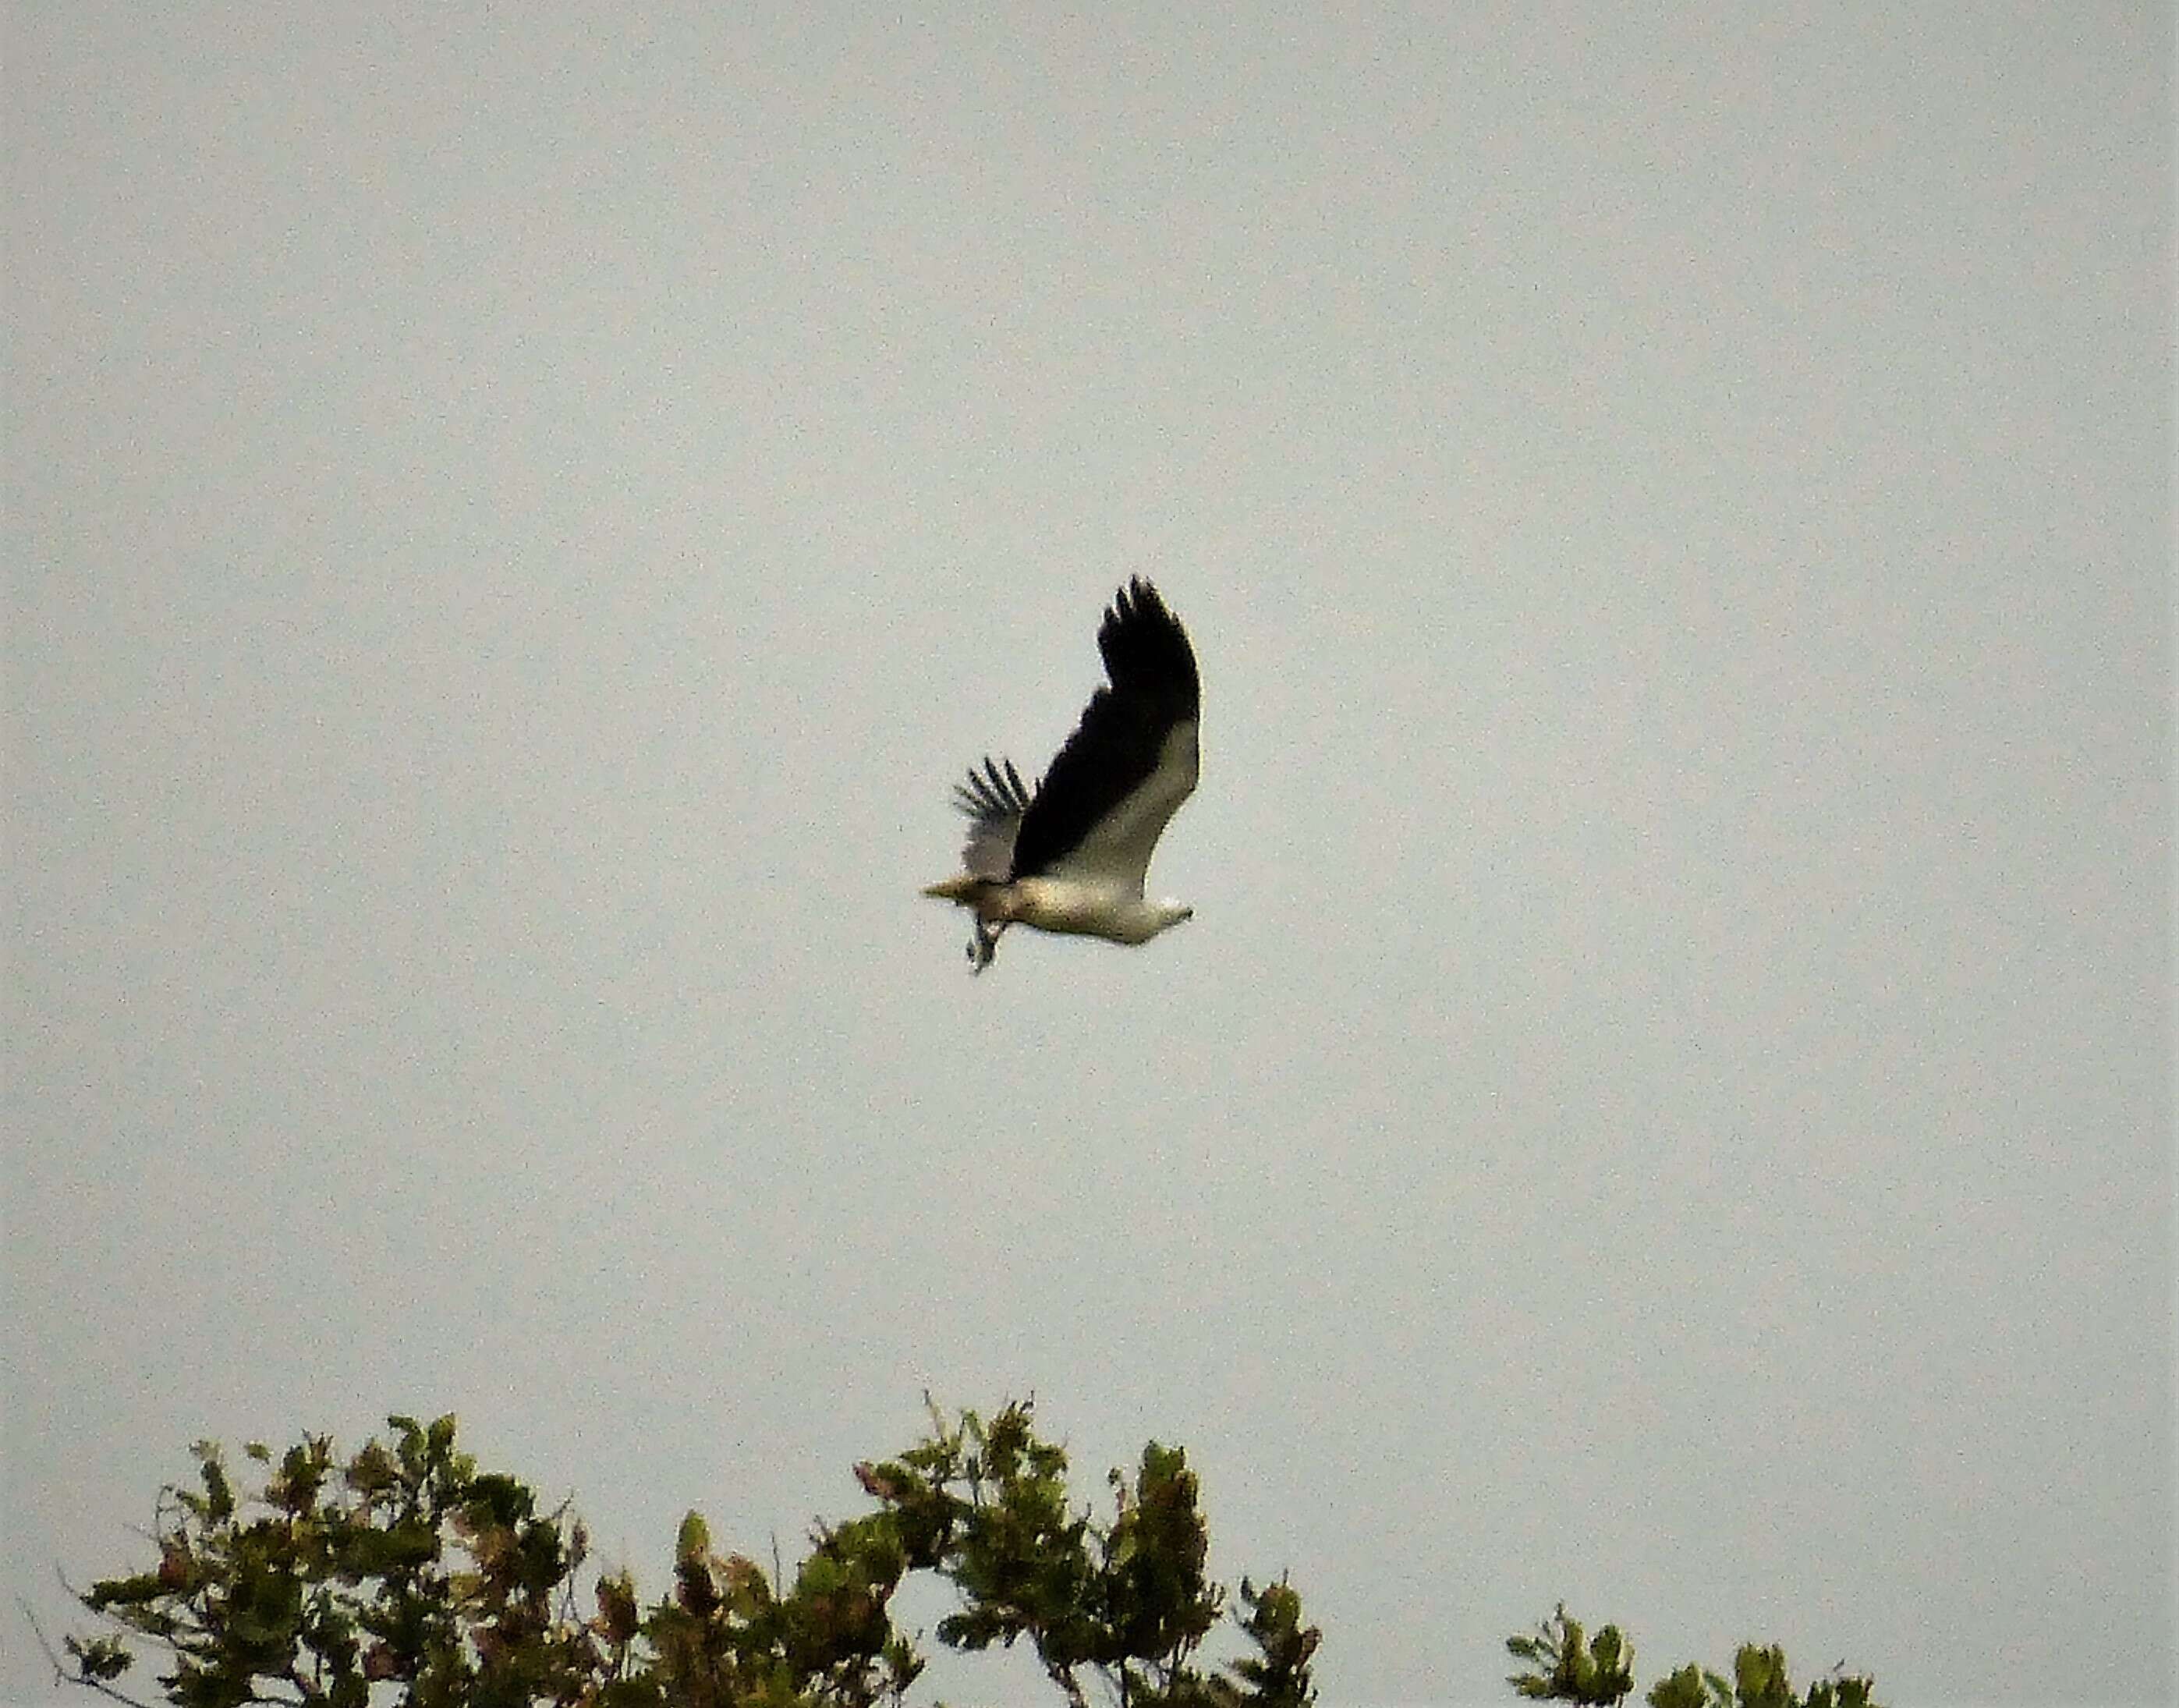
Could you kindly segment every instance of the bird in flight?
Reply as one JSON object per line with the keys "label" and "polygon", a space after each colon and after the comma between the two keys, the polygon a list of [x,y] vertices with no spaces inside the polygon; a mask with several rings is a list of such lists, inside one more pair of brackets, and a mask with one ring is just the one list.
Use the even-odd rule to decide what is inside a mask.
{"label": "bird in flight", "polygon": [[975,931],[967,950],[973,973],[991,964],[1000,935],[1013,923],[1137,946],[1193,915],[1193,909],[1173,901],[1144,899],[1145,871],[1159,836],[1197,783],[1199,687],[1195,657],[1185,631],[1150,583],[1137,577],[1119,590],[1104,616],[1097,641],[1111,684],[1098,689],[1033,795],[1010,761],[985,760],[955,791],[956,803],[970,821],[960,875],[925,888],[922,893],[970,909]]}

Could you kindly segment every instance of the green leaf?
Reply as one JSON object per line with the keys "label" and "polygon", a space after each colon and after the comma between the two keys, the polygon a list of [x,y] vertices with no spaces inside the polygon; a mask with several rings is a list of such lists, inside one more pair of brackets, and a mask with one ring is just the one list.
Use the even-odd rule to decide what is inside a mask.
{"label": "green leaf", "polygon": [[1730,1708],[1732,1693],[1725,1680],[1690,1663],[1653,1684],[1646,1700],[1652,1708]]}
{"label": "green leaf", "polygon": [[64,1650],[77,1661],[77,1677],[85,1682],[98,1683],[109,1682],[122,1676],[133,1663],[133,1658],[118,1639],[107,1636],[82,1641],[71,1634],[63,1638]]}

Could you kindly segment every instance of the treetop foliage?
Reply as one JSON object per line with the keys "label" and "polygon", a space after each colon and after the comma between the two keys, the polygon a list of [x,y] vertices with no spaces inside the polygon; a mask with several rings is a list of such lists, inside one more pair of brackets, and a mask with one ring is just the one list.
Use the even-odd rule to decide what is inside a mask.
{"label": "treetop foliage", "polygon": [[[118,1700],[140,1645],[164,1651],[164,1700],[185,1708],[877,1708],[902,1702],[926,1666],[918,1639],[893,1623],[892,1596],[910,1573],[950,1584],[957,1602],[936,1626],[938,1643],[963,1654],[1025,1644],[1070,1708],[1089,1708],[1093,1692],[1117,1708],[1311,1708],[1319,1637],[1287,1580],[1240,1579],[1236,1606],[1206,1574],[1207,1535],[1184,1452],[1150,1442],[1133,1473],[1108,1473],[1109,1502],[1093,1511],[1070,1493],[1065,1451],[1036,1435],[1028,1403],[1013,1403],[990,1417],[931,1409],[930,1432],[897,1458],[853,1466],[872,1510],[811,1530],[809,1552],[792,1572],[716,1549],[705,1521],[692,1510],[679,1525],[667,1592],[646,1602],[628,1569],[595,1570],[584,1524],[511,1476],[481,1470],[456,1447],[454,1419],[388,1418],[390,1435],[343,1458],[326,1436],[308,1436],[277,1457],[259,1442],[245,1449],[261,1473],[255,1491],[239,1491],[217,1446],[196,1443],[194,1486],[163,1488],[156,1507],[151,1567],[96,1583],[79,1599],[112,1628],[65,1639],[69,1679]],[[1561,1606],[1532,1633],[1508,1639],[1518,1697],[1614,1708],[1633,1691],[1634,1648],[1614,1625],[1589,1633]],[[1730,1679],[1690,1664],[1649,1689],[1649,1708],[1876,1708],[1869,1679],[1837,1673],[1795,1694],[1780,1649],[1744,1645]],[[1238,1657],[1206,1667],[1201,1651],[1224,1620]]]}
{"label": "treetop foliage", "polygon": [[1233,1626],[1254,1652],[1207,1672],[1197,1655],[1227,1608],[1224,1588],[1206,1579],[1207,1537],[1183,1452],[1149,1443],[1135,1474],[1110,1473],[1111,1518],[1073,1506],[1063,1450],[1035,1434],[1029,1404],[1014,1403],[990,1419],[932,1411],[931,1432],[897,1458],[854,1468],[875,1510],[812,1530],[809,1555],[780,1581],[745,1555],[716,1553],[704,1519],[692,1511],[678,1530],[670,1592],[646,1604],[626,1569],[588,1574],[589,1538],[564,1506],[542,1511],[530,1488],[456,1450],[454,1419],[389,1418],[391,1434],[343,1458],[326,1436],[308,1436],[277,1458],[257,1442],[245,1451],[266,1472],[255,1494],[239,1495],[215,1445],[196,1444],[197,1486],[162,1490],[153,1530],[159,1560],[147,1571],[97,1582],[80,1599],[121,1632],[65,1640],[76,1680],[121,1700],[136,1638],[164,1649],[166,1700],[191,1708],[272,1703],[359,1708],[392,1702],[417,1708],[868,1708],[901,1701],[926,1662],[891,1616],[891,1598],[908,1572],[931,1573],[953,1584],[960,1604],[937,1624],[938,1641],[964,1652],[1026,1641],[1072,1708],[1086,1708],[1093,1684],[1122,1708],[1309,1708],[1317,1634],[1287,1583],[1242,1580]]}
{"label": "treetop foliage", "polygon": [[[1506,1646],[1513,1657],[1528,1664],[1507,1679],[1523,1698],[1589,1705],[1589,1708],[1613,1708],[1633,1690],[1633,1648],[1616,1626],[1604,1625],[1590,1638],[1562,1605],[1532,1634],[1510,1637]],[[1645,1699],[1650,1708],[1877,1708],[1870,1678],[1842,1675],[1813,1683],[1804,1696],[1792,1692],[1783,1650],[1749,1644],[1737,1650],[1732,1681],[1690,1663],[1653,1684]]]}

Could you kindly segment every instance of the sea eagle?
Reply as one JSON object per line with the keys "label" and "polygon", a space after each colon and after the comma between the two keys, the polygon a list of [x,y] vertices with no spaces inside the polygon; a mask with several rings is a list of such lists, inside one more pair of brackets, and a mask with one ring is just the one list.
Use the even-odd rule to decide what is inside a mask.
{"label": "sea eagle", "polygon": [[924,889],[924,895],[958,903],[973,911],[975,933],[967,950],[973,972],[991,963],[999,936],[1011,923],[1138,945],[1193,915],[1189,906],[1143,897],[1146,869],[1159,835],[1197,783],[1199,689],[1196,662],[1188,636],[1149,582],[1137,577],[1117,594],[1100,625],[1097,640],[1111,685],[1099,688],[1032,796],[1011,761],[986,759],[955,791],[955,802],[970,820],[961,875]]}

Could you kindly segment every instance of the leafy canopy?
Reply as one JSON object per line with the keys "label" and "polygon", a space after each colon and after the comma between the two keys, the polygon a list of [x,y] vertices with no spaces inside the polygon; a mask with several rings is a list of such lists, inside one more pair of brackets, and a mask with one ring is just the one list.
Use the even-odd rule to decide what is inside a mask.
{"label": "leafy canopy", "polygon": [[[1523,1698],[1588,1705],[1588,1708],[1615,1708],[1633,1689],[1633,1649],[1616,1626],[1602,1626],[1591,1639],[1562,1605],[1531,1634],[1507,1639],[1508,1652],[1526,1665],[1507,1680]],[[1659,1680],[1646,1694],[1649,1708],[1878,1708],[1869,1678],[1841,1675],[1813,1683],[1804,1696],[1792,1692],[1782,1649],[1748,1644],[1737,1650],[1732,1682],[1691,1663]]]}
{"label": "leafy canopy", "polygon": [[809,1555],[780,1582],[744,1554],[715,1552],[704,1519],[692,1511],[679,1527],[670,1592],[646,1604],[627,1570],[587,1574],[588,1537],[564,1506],[543,1511],[530,1488],[456,1450],[454,1419],[389,1418],[392,1436],[342,1458],[327,1437],[310,1436],[275,1460],[261,1443],[246,1451],[266,1471],[256,1493],[239,1495],[216,1446],[196,1445],[196,1486],[162,1491],[153,1530],[159,1559],[150,1570],[96,1583],[80,1599],[119,1632],[65,1640],[75,1680],[119,1699],[137,1639],[164,1650],[166,1700],[191,1708],[275,1703],[355,1708],[393,1702],[418,1708],[867,1708],[902,1700],[925,1661],[890,1616],[892,1595],[909,1572],[931,1573],[953,1584],[959,1606],[938,1623],[938,1640],[963,1652],[1026,1641],[1069,1705],[1085,1708],[1092,1685],[1122,1708],[1306,1708],[1315,1699],[1309,1664],[1320,1639],[1287,1583],[1242,1580],[1234,1626],[1254,1653],[1205,1671],[1198,1653],[1226,1610],[1225,1590],[1206,1578],[1207,1537],[1183,1452],[1150,1442],[1133,1476],[1111,1472],[1109,1519],[1073,1505],[1063,1450],[1036,1436],[1024,1403],[949,1419],[933,1409],[930,1433],[897,1458],[854,1468],[875,1509],[813,1531]]}
{"label": "leafy canopy", "polygon": [[[1133,1474],[1108,1473],[1108,1514],[1075,1503],[1064,1450],[1037,1436],[1026,1403],[993,1414],[932,1413],[930,1432],[897,1458],[853,1467],[872,1510],[812,1530],[810,1551],[791,1573],[716,1550],[704,1518],[691,1511],[679,1526],[668,1592],[646,1603],[628,1570],[591,1571],[585,1526],[509,1475],[482,1471],[456,1447],[454,1419],[389,1418],[390,1434],[343,1458],[326,1436],[309,1436],[276,1458],[261,1443],[245,1449],[263,1473],[255,1492],[239,1493],[217,1447],[197,1443],[195,1486],[162,1489],[155,1513],[155,1565],[96,1584],[80,1599],[113,1628],[65,1639],[72,1680],[118,1700],[140,1645],[163,1650],[165,1700],[186,1708],[873,1708],[901,1703],[926,1662],[892,1617],[892,1597],[909,1573],[925,1573],[951,1584],[957,1603],[936,1627],[938,1642],[965,1654],[1025,1642],[1069,1708],[1088,1708],[1093,1690],[1119,1708],[1309,1708],[1319,1636],[1287,1581],[1240,1580],[1237,1608],[1206,1575],[1207,1536],[1184,1452],[1150,1442]],[[1519,1698],[1616,1708],[1633,1689],[1634,1648],[1611,1624],[1589,1633],[1561,1606],[1533,1632],[1507,1639]],[[1651,1685],[1649,1708],[1876,1708],[1869,1679],[1838,1673],[1795,1694],[1780,1649],[1743,1645],[1730,1679],[1690,1664]],[[1206,1668],[1200,1653],[1224,1618],[1245,1646],[1238,1658]]]}

